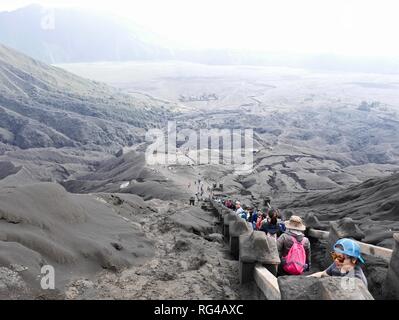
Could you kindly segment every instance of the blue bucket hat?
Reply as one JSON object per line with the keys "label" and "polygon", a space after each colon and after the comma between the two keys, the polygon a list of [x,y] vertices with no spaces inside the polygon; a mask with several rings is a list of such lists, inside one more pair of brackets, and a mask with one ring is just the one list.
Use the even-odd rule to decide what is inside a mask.
{"label": "blue bucket hat", "polygon": [[[362,256],[361,257],[360,247],[354,240],[346,238],[345,238],[338,240],[335,244],[333,250],[336,252],[347,255],[354,258],[358,259],[361,263],[365,263],[365,262]],[[343,246],[343,250],[338,248],[335,248],[339,245]]]}

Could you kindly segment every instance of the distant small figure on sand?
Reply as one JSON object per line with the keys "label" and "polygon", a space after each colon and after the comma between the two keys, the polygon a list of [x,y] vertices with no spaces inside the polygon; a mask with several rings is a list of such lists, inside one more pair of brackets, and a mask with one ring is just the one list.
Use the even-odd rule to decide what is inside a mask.
{"label": "distant small figure on sand", "polygon": [[190,205],[195,205],[195,198],[196,197],[192,196],[189,201],[190,201]]}

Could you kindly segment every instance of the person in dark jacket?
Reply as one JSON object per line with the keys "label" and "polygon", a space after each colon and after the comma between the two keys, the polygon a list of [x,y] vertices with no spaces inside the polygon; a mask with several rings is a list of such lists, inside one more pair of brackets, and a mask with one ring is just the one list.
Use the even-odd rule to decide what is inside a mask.
{"label": "person in dark jacket", "polygon": [[251,206],[247,208],[248,215],[247,217],[247,221],[250,222],[252,221],[253,214],[254,212],[254,208]]}
{"label": "person in dark jacket", "polygon": [[251,224],[253,228],[253,230],[256,230],[256,224],[258,217],[258,210],[255,208],[253,211],[252,215],[248,220]]}
{"label": "person in dark jacket", "polygon": [[306,264],[305,271],[309,271],[311,264],[311,250],[310,243],[309,239],[302,233],[306,230],[306,226],[303,224],[302,219],[298,216],[293,215],[285,224],[286,230],[277,240],[277,245],[281,261],[279,273],[282,275],[286,274],[282,268],[284,264],[284,259],[287,255],[294,242],[293,237],[299,242],[303,244],[306,256]]}
{"label": "person in dark jacket", "polygon": [[260,230],[265,232],[268,236],[274,237],[276,240],[283,232],[283,231],[280,226],[280,224],[278,220],[278,212],[274,209],[270,209],[268,213],[268,215],[266,219],[262,221],[261,227]]}

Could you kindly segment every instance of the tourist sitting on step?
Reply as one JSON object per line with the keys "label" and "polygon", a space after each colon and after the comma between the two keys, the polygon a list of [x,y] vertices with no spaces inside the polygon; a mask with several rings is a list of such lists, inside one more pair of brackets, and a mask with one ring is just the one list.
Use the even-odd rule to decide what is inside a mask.
{"label": "tourist sitting on step", "polygon": [[363,281],[366,286],[368,285],[367,280],[360,265],[365,262],[360,252],[360,247],[355,240],[344,238],[337,241],[334,246],[331,255],[333,262],[326,270],[309,275],[313,277],[340,276],[354,277],[358,278]]}
{"label": "tourist sitting on step", "polygon": [[311,259],[311,252],[310,241],[304,234],[306,227],[299,216],[292,215],[289,220],[285,224],[286,230],[277,240],[277,246],[281,261],[279,272],[280,275],[299,275],[310,269]]}

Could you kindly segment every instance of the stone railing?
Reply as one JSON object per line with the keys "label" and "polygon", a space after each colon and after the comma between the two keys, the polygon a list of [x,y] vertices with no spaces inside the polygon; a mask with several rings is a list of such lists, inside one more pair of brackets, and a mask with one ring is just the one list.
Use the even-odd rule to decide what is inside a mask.
{"label": "stone railing", "polygon": [[[240,218],[231,210],[216,201],[211,200],[211,204],[223,225],[223,233],[225,241],[229,243],[231,253],[234,258],[239,260],[240,284],[254,281],[267,299],[273,300],[291,298],[286,294],[287,290],[280,290],[281,283],[289,288],[289,282],[301,282],[313,285],[312,290],[319,290],[321,298],[330,300],[335,299],[364,299],[369,300],[373,298],[361,281],[353,281],[354,288],[346,290],[337,295],[337,286],[342,284],[342,279],[335,277],[331,277],[327,280],[302,277],[283,277],[277,278],[277,267],[280,262],[276,241],[272,238],[266,236],[264,232],[252,230],[252,226],[244,220]],[[396,242],[394,250],[372,245],[358,241],[362,253],[384,259],[389,265],[388,275],[384,287],[387,297],[399,300],[399,234],[393,234]],[[361,232],[351,219],[345,218],[339,221],[331,222],[329,232],[311,228],[307,230],[307,236],[316,239],[326,239],[331,248],[338,239],[348,237],[356,239],[363,236]],[[329,250],[326,250],[325,259],[330,259]]]}
{"label": "stone railing", "polygon": [[251,224],[240,218],[236,215],[234,211],[227,208],[221,204],[212,200],[211,203],[217,212],[220,222],[223,222],[222,231],[225,241],[229,243],[231,253],[234,259],[239,260],[239,273],[240,283],[243,284],[254,281],[268,300],[280,300],[281,298],[276,276],[277,274],[277,267],[280,263],[280,259],[278,254],[277,245],[274,239],[267,237],[264,232],[258,231],[254,231]]}

